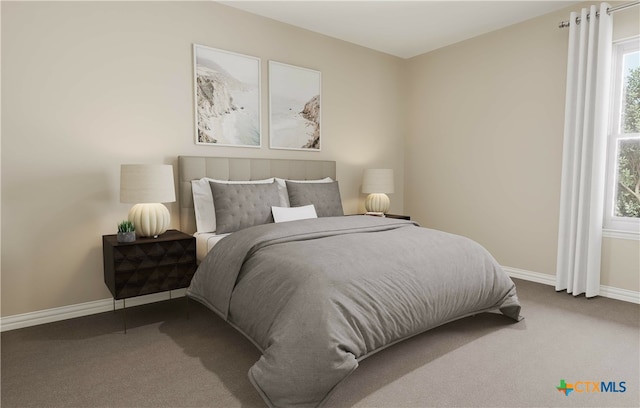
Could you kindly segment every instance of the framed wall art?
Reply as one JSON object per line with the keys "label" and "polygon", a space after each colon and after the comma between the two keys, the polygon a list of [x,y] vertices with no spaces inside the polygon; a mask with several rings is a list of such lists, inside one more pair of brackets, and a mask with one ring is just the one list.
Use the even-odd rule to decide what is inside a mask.
{"label": "framed wall art", "polygon": [[269,126],[270,148],[278,149],[321,151],[321,72],[273,61],[269,61],[269,105],[270,122]]}
{"label": "framed wall art", "polygon": [[260,67],[261,62],[259,58],[194,44],[193,49],[195,116],[195,144],[244,147],[261,147]]}

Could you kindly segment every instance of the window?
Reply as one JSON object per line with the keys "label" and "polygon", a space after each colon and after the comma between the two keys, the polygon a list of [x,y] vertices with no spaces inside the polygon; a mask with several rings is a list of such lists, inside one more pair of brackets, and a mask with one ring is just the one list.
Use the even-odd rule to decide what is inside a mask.
{"label": "window", "polygon": [[640,36],[630,40],[622,41],[614,44],[614,55],[612,103],[608,148],[607,201],[605,207],[606,212],[604,222],[605,233],[612,234],[616,231],[631,233],[634,238],[640,237]]}

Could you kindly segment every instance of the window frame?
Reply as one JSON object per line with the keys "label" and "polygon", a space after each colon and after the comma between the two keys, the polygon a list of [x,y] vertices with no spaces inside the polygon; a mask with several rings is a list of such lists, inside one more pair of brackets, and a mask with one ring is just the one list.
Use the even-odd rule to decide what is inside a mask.
{"label": "window frame", "polygon": [[640,133],[622,133],[623,126],[622,121],[623,94],[625,76],[623,71],[624,55],[629,53],[640,52],[640,35],[622,40],[615,41],[613,45],[613,59],[611,103],[611,109],[607,139],[607,165],[605,209],[603,228],[603,235],[616,238],[640,240],[640,218],[622,217],[615,216],[616,188],[616,180],[618,172],[618,161],[617,163],[619,140],[640,137]]}

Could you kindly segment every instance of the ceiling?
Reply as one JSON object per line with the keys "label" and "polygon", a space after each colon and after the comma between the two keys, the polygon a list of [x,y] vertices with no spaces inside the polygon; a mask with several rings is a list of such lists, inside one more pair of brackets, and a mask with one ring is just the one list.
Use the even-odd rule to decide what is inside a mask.
{"label": "ceiling", "polygon": [[403,58],[409,58],[566,7],[580,1],[431,1],[425,0],[403,1],[361,0],[353,1],[294,1],[220,1],[220,3],[239,9],[389,54]]}

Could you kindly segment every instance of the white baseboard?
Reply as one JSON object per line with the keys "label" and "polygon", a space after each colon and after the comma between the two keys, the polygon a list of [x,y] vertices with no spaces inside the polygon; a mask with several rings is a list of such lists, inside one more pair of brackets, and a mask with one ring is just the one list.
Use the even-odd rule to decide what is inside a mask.
{"label": "white baseboard", "polygon": [[[0,318],[0,331],[6,331],[48,323],[105,312],[113,310],[113,299],[104,299],[96,301],[61,307]],[[555,276],[547,274],[508,267],[503,267],[504,271],[512,277],[555,287]],[[600,290],[600,296],[633,303],[640,304],[640,292],[601,285]],[[171,292],[171,295],[167,292],[131,298],[126,301],[128,307],[161,301],[184,296],[187,289],[180,289]],[[123,307],[123,300],[115,301],[115,306],[118,310]]]}
{"label": "white baseboard", "polygon": [[[112,311],[114,307],[114,303],[113,299],[104,299],[100,300],[33,312],[4,317],[0,318],[0,331],[7,331],[27,327],[74,318],[105,312]],[[185,296],[186,289],[179,289],[169,292],[165,292],[142,296],[126,299],[126,308]],[[124,307],[123,299],[115,301],[115,308],[120,309]]]}
{"label": "white baseboard", "polygon": [[[529,271],[516,268],[508,267],[503,266],[503,270],[511,277],[548,285],[555,287],[555,275],[551,275],[542,273]],[[599,295],[605,297],[628,302],[638,304],[640,304],[640,292],[617,288],[605,285],[601,285]]]}
{"label": "white baseboard", "polygon": [[529,271],[521,269],[503,266],[502,265],[502,269],[510,276],[516,278],[534,282],[552,286],[555,286],[555,275],[550,275],[542,273]]}

